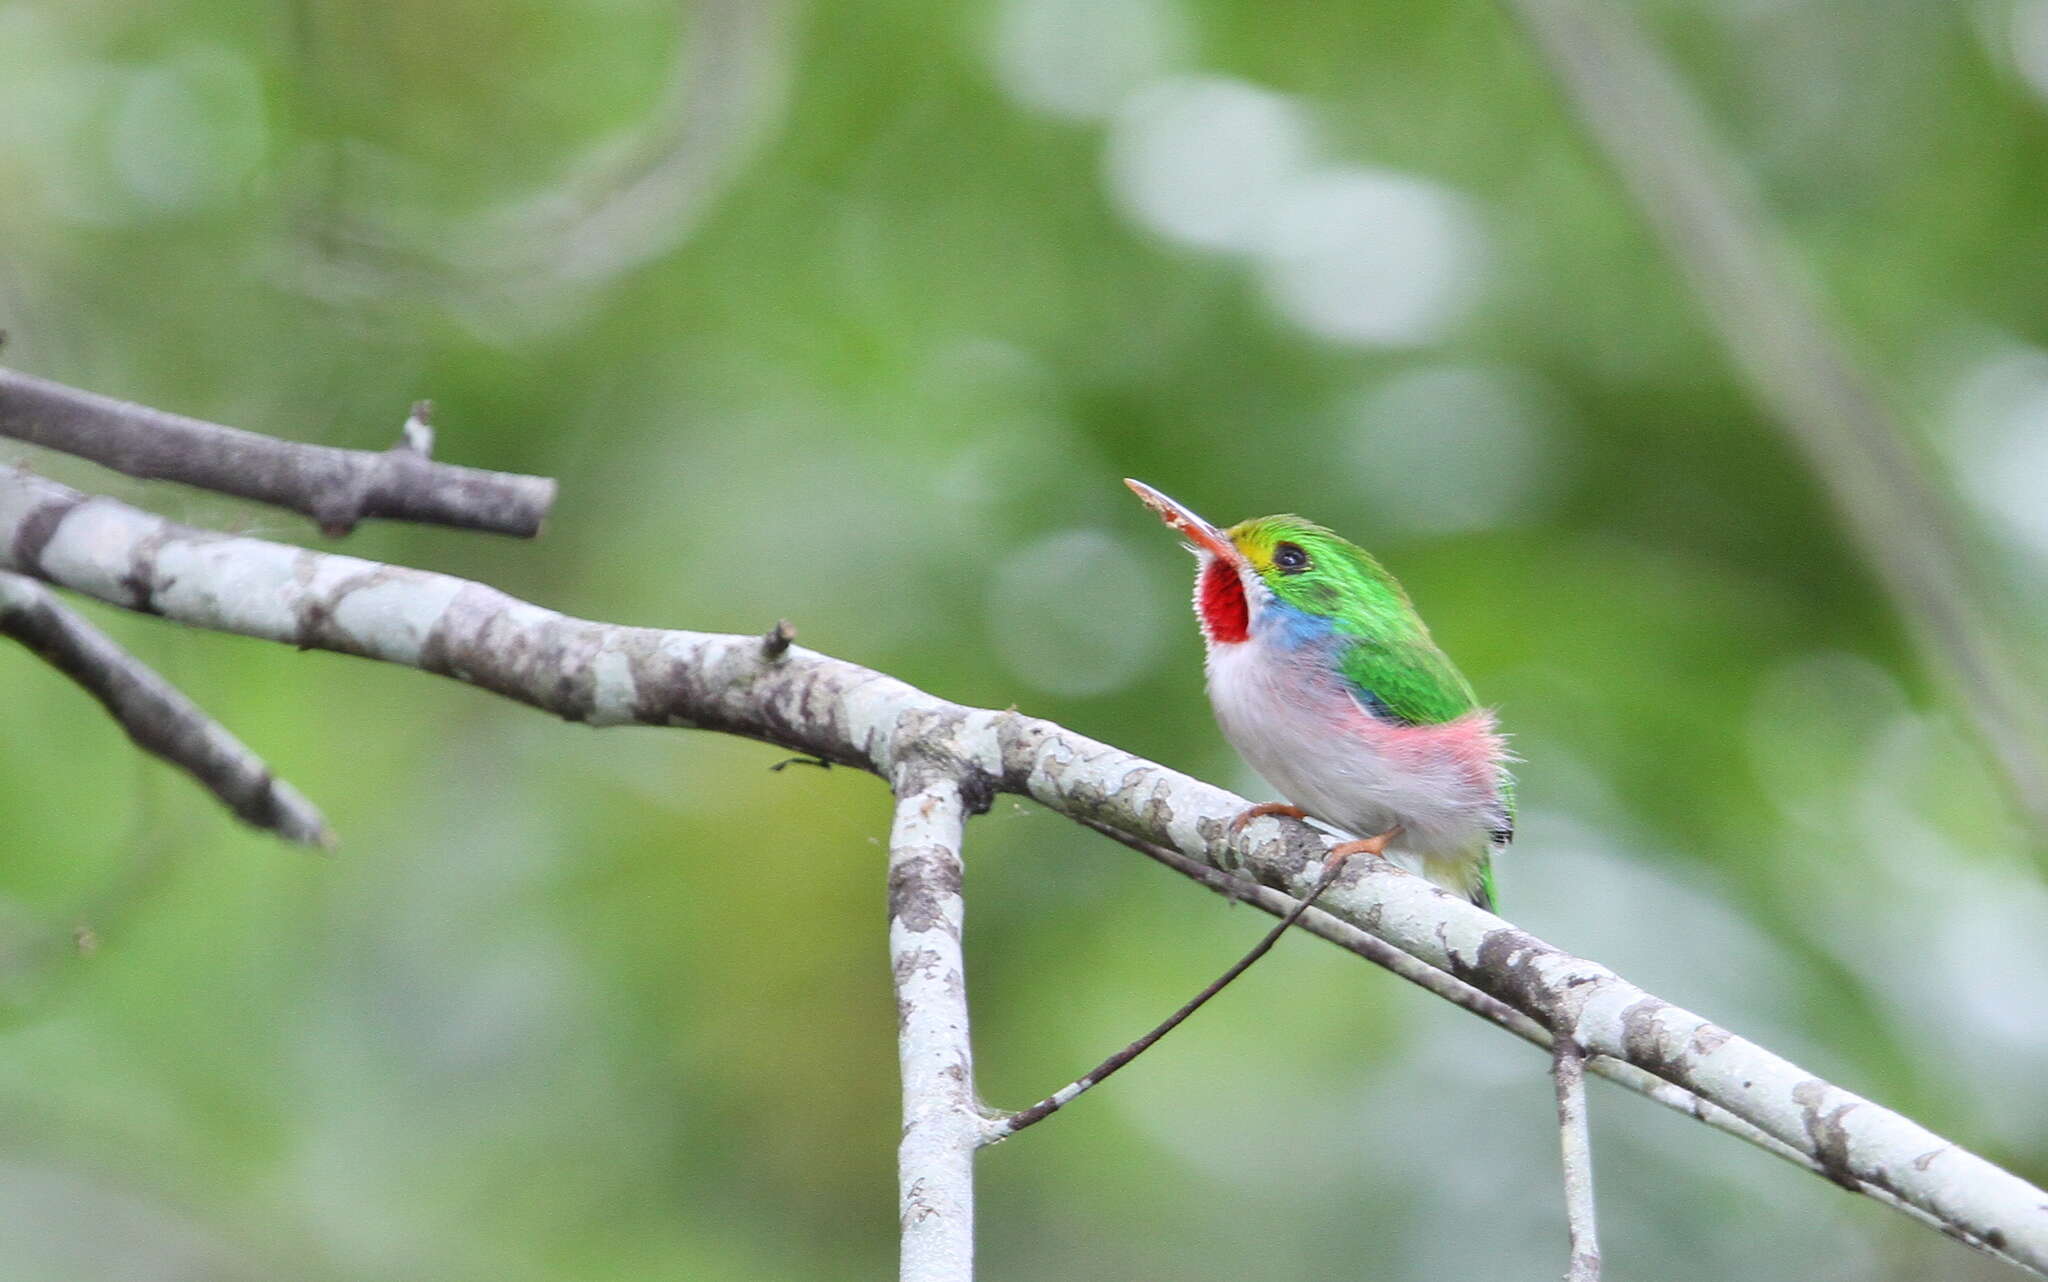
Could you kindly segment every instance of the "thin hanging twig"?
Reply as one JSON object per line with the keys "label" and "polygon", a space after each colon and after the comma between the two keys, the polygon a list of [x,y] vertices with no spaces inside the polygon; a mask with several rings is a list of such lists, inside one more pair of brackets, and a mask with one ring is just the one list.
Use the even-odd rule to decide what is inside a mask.
{"label": "thin hanging twig", "polygon": [[1265,955],[1311,906],[1317,897],[1331,884],[1344,862],[1342,858],[1329,859],[1319,880],[1309,894],[1297,902],[1259,942],[1225,972],[1149,1032],[1113,1054],[1083,1076],[1032,1105],[989,1123],[984,1130],[984,1143],[993,1144],[1045,1119],[1131,1062],[1194,1013]]}

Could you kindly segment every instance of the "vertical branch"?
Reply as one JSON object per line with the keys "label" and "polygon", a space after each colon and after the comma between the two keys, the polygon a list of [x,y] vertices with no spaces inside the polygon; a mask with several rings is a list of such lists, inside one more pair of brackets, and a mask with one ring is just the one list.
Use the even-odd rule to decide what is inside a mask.
{"label": "vertical branch", "polygon": [[1558,1035],[1554,1039],[1552,1069],[1556,1088],[1563,1163],[1563,1181],[1570,1250],[1566,1282],[1598,1282],[1601,1271],[1593,1188],[1592,1163],[1584,1090],[1584,1052],[1570,1036]]}
{"label": "vertical branch", "polygon": [[966,812],[959,782],[943,776],[921,776],[915,768],[899,772],[889,867],[889,935],[899,1015],[899,1054],[903,1096],[903,1132],[899,1148],[900,1276],[903,1282],[970,1282],[973,1265],[973,1156],[981,1141],[982,1119],[975,1095],[961,936],[963,915],[961,843]]}
{"label": "vertical branch", "polygon": [[1645,37],[1630,6],[1589,0],[1503,0],[1529,34],[1568,101],[1684,274],[1756,398],[1805,455],[1922,650],[1943,669],[2036,832],[2048,832],[2048,715],[2018,661],[2009,619],[1997,615],[1968,552],[1963,522],[1871,376],[1842,341],[1737,161],[1720,143],[1692,94]]}

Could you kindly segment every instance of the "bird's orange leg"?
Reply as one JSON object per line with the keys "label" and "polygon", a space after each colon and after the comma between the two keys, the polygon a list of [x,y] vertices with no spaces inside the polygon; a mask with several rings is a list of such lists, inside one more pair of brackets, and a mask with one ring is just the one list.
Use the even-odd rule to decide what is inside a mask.
{"label": "bird's orange leg", "polygon": [[1333,879],[1346,860],[1354,854],[1364,853],[1383,858],[1388,844],[1403,831],[1403,827],[1398,824],[1386,831],[1369,838],[1340,843],[1330,848],[1321,882],[1326,885]]}
{"label": "bird's orange leg", "polygon": [[1286,803],[1269,802],[1252,805],[1241,812],[1232,821],[1229,831],[1234,835],[1241,832],[1248,823],[1257,818],[1265,816],[1279,816],[1305,820],[1309,816],[1302,808]]}

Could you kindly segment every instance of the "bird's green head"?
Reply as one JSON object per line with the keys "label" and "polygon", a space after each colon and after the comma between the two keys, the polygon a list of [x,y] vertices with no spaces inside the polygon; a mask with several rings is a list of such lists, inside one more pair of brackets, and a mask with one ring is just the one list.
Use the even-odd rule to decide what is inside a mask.
{"label": "bird's green head", "polygon": [[1196,589],[1196,609],[1210,642],[1226,644],[1249,640],[1254,628],[1271,624],[1299,632],[1321,624],[1364,635],[1406,631],[1416,616],[1399,584],[1364,550],[1314,522],[1290,514],[1254,518],[1221,530],[1176,501],[1139,481],[1127,479],[1126,484],[1171,527],[1185,535],[1202,563]]}

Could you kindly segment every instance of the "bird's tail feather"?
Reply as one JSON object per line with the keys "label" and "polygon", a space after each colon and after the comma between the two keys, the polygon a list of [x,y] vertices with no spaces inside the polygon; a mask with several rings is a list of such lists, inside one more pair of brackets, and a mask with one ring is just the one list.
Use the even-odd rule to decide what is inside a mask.
{"label": "bird's tail feather", "polygon": [[1490,857],[1482,859],[1479,865],[1475,882],[1469,893],[1470,900],[1475,906],[1490,912],[1496,911],[1498,902],[1493,863]]}

